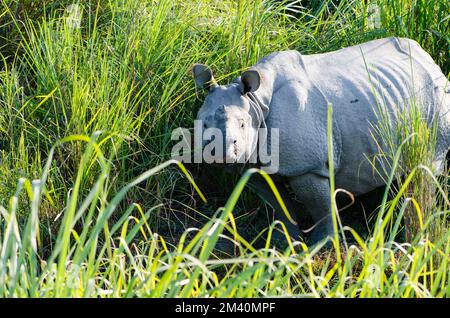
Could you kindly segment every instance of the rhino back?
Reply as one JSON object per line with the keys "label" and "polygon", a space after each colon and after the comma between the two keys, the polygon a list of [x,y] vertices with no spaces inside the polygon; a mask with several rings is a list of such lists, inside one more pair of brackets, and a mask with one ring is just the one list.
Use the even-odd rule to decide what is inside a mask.
{"label": "rhino back", "polygon": [[[377,118],[373,110],[380,106],[390,114],[391,120],[396,120],[396,111],[407,106],[412,97],[416,98],[430,116],[449,107],[448,103],[437,103],[438,96],[434,87],[443,85],[446,80],[440,69],[431,58],[416,42],[406,39],[389,38],[374,41],[324,54],[302,55],[289,51],[284,55],[280,53],[271,55],[257,64],[263,72],[275,79],[271,82],[272,94],[268,122],[274,127],[280,126],[280,172],[287,174],[300,174],[316,170],[323,171],[326,163],[326,102],[332,103],[334,108],[335,132],[335,141],[339,148],[335,151],[338,155],[335,164],[337,185],[359,193],[364,193],[383,183],[382,179],[374,173],[368,159],[378,154],[379,150],[371,133],[371,124],[376,124]],[[449,120],[444,115],[443,126],[442,149],[448,149]]]}
{"label": "rhino back", "polygon": [[[341,157],[341,165],[336,177],[338,185],[348,189],[359,190],[362,194],[383,183],[383,178],[376,173],[371,165],[370,160],[380,152],[372,134],[372,126],[377,124],[376,110],[389,114],[391,120],[396,121],[398,112],[402,112],[413,103],[417,104],[430,119],[438,113],[442,114],[447,112],[448,105],[439,103],[435,87],[441,85],[445,77],[429,55],[414,41],[406,39],[390,38],[372,41],[358,46],[348,48],[335,52],[305,59],[310,78],[320,89],[324,94],[329,102],[333,103],[335,110],[334,114],[338,123],[342,142]],[[442,146],[437,155],[442,157],[443,150],[448,148],[448,127],[441,126],[438,131],[446,136],[437,141]],[[379,163],[376,167],[379,171],[383,171],[382,162],[373,161]]]}

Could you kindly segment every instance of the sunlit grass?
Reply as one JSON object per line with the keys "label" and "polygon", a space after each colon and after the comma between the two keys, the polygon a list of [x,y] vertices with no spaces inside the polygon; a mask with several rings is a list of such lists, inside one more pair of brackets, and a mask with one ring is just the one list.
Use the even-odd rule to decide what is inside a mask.
{"label": "sunlit grass", "polygon": [[[379,212],[380,217],[371,238],[363,239],[350,227],[341,228],[358,243],[351,245],[341,245],[336,235],[333,250],[326,252],[320,251],[320,246],[309,249],[302,242],[290,242],[285,251],[272,248],[270,243],[275,224],[262,234],[268,237],[265,248],[256,249],[241,236],[233,221],[233,209],[248,179],[259,170],[249,170],[241,178],[224,208],[218,210],[214,217],[201,228],[187,230],[176,246],[171,246],[149,226],[148,219],[154,208],[143,211],[139,205],[132,204],[124,211],[117,222],[111,223],[109,218],[131,189],[176,162],[169,161],[142,174],[115,194],[110,195],[104,186],[110,170],[96,142],[98,135],[89,138],[74,136],[63,139],[53,150],[65,143],[80,140],[87,144],[57,237],[48,258],[42,259],[44,235],[39,230],[39,209],[53,155],[52,150],[41,179],[31,182],[20,178],[15,195],[11,198],[9,208],[0,208],[2,220],[0,230],[0,296],[5,297],[135,297],[259,297],[263,296],[346,297],[450,297],[449,280],[450,232],[447,228],[438,241],[430,241],[426,235],[430,222],[423,224],[413,243],[398,243],[395,239],[402,215],[392,218],[394,206]],[[94,152],[102,173],[83,200],[78,199],[80,180]],[[213,254],[219,236],[230,239],[236,247],[234,257],[217,259]],[[29,215],[25,226],[19,225],[16,213],[18,209],[18,195],[25,189],[30,199]],[[182,165],[178,164],[193,185],[196,185]],[[393,201],[397,202],[404,192],[400,191]],[[83,224],[80,231],[76,223]],[[400,207],[403,212],[407,202]],[[389,221],[396,223],[391,228]]]}
{"label": "sunlit grass", "polygon": [[[220,82],[226,82],[265,55],[276,50],[296,49],[304,53],[323,52],[389,35],[408,36],[419,41],[446,73],[448,68],[449,1],[376,1],[380,9],[380,26],[374,28],[368,24],[367,5],[360,1],[318,1],[303,8],[297,1],[125,1],[115,0],[99,5],[97,1],[74,1],[80,8],[80,16],[64,9],[73,1],[23,1],[0,1],[0,297],[176,297],[253,297],[276,296],[331,297],[450,297],[449,239],[447,187],[435,179],[430,161],[436,131],[421,120],[420,113],[405,114],[394,135],[385,135],[393,169],[386,177],[388,185],[377,215],[377,221],[368,237],[362,237],[354,230],[341,224],[336,212],[335,226],[343,235],[334,237],[331,250],[311,249],[301,242],[288,241],[286,249],[275,249],[271,243],[273,230],[285,231],[282,224],[274,223],[249,240],[239,227],[238,202],[246,195],[245,184],[256,174],[261,174],[270,185],[271,179],[260,170],[248,170],[230,185],[233,189],[224,207],[205,205],[205,197],[183,165],[170,160],[170,131],[179,126],[190,127],[199,104],[193,84],[188,72],[193,63],[202,62],[212,66]],[[186,209],[189,218],[201,220],[171,241],[154,225],[162,212],[175,214],[171,202],[177,202]],[[228,242],[234,249],[229,256],[218,251],[219,240]],[[405,241],[400,235],[408,221],[416,222]],[[264,247],[255,247],[259,238],[266,238]],[[390,193],[394,179],[398,181],[396,191]]]}

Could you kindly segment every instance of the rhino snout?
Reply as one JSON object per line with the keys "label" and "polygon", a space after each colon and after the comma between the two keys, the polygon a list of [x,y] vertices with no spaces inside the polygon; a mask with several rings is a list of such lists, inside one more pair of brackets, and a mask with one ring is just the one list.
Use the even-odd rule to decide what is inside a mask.
{"label": "rhino snout", "polygon": [[225,163],[236,163],[239,157],[239,150],[236,138],[226,145],[225,159]]}

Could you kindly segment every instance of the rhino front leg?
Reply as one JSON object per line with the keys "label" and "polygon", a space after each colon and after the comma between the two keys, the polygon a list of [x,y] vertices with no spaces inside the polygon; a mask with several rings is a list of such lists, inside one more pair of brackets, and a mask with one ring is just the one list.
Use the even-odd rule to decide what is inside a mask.
{"label": "rhino front leg", "polygon": [[324,239],[329,236],[332,236],[334,232],[332,219],[330,197],[329,179],[312,173],[290,178],[289,182],[298,199],[302,202],[307,213],[313,218],[315,225],[313,232],[308,240],[308,244],[312,245]]}
{"label": "rhino front leg", "polygon": [[[275,211],[275,219],[276,219],[284,223],[289,234],[293,239],[300,240],[301,234],[298,226],[289,221],[274,195],[272,191],[265,180],[259,175],[254,175],[250,180],[249,185],[253,190],[273,207]],[[297,222],[297,206],[290,197],[290,196],[283,183],[275,183],[278,191],[280,194],[292,218]],[[285,240],[284,234],[277,231],[273,234],[275,241],[281,241]]]}

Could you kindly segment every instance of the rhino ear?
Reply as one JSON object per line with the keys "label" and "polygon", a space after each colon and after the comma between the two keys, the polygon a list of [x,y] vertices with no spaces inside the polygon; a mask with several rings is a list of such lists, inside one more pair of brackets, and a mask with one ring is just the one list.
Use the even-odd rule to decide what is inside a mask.
{"label": "rhino ear", "polygon": [[261,79],[259,72],[256,70],[248,70],[241,74],[240,88],[241,94],[245,94],[249,92],[254,92],[259,88]]}
{"label": "rhino ear", "polygon": [[217,86],[217,82],[215,80],[213,76],[212,70],[206,65],[202,64],[194,64],[192,68],[192,75],[193,75],[196,87],[199,89],[211,90],[213,87]]}

